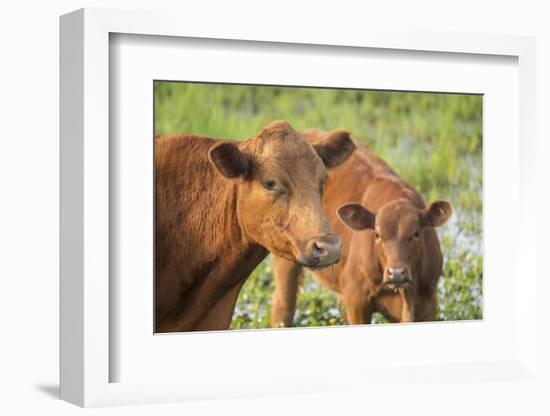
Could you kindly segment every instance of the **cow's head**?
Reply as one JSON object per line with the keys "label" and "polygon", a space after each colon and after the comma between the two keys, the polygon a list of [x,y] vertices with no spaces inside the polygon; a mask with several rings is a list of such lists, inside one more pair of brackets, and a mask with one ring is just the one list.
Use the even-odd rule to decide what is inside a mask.
{"label": "cow's head", "polygon": [[450,204],[445,201],[434,201],[427,208],[419,209],[407,200],[400,199],[391,202],[382,207],[376,215],[359,204],[347,204],[340,207],[337,212],[338,218],[352,230],[371,230],[376,255],[383,274],[382,283],[389,288],[403,287],[411,284],[421,271],[422,263],[422,246],[423,232],[426,227],[436,227],[446,223],[452,212]]}
{"label": "cow's head", "polygon": [[312,268],[328,266],[338,261],[341,254],[341,242],[339,236],[332,232],[322,209],[322,195],[327,175],[327,170],[344,162],[356,148],[348,133],[340,129],[314,145],[310,144],[285,121],[275,121],[266,126],[255,136],[242,143],[223,142],[210,149],[210,160],[219,173],[237,184],[237,198],[236,203],[237,217],[246,239],[261,245],[276,255]]}

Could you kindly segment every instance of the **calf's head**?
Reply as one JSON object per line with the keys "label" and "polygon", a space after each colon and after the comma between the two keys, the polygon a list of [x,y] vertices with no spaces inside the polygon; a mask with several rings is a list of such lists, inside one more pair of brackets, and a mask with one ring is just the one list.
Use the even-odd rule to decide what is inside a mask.
{"label": "calf's head", "polygon": [[386,287],[394,289],[412,284],[417,277],[421,270],[423,253],[422,246],[423,232],[426,227],[436,227],[446,223],[452,212],[450,204],[445,201],[434,201],[427,208],[419,209],[406,200],[395,200],[383,206],[376,215],[359,204],[347,204],[339,208],[337,213],[341,221],[353,230],[372,230],[375,254],[383,274],[382,282]]}
{"label": "calf's head", "polygon": [[327,170],[344,162],[356,148],[348,132],[338,130],[314,145],[310,144],[285,121],[275,121],[266,126],[255,136],[242,143],[223,142],[213,147],[209,152],[210,161],[219,173],[229,180],[233,181],[237,188],[236,212],[239,223],[246,239],[263,246],[276,255],[312,268],[325,267],[338,261],[341,254],[341,242],[339,236],[332,232],[322,209],[322,195],[327,175]]}

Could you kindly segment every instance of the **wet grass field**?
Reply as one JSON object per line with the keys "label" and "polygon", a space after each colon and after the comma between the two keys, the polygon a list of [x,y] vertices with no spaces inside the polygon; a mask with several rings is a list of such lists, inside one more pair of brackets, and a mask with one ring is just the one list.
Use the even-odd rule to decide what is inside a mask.
{"label": "wet grass field", "polygon": [[[452,204],[454,213],[449,222],[437,229],[444,255],[444,269],[439,284],[437,320],[465,320],[482,318],[483,273],[482,214],[482,96],[473,95],[320,89],[155,82],[155,131],[160,134],[183,132],[237,140],[243,140],[253,135],[269,122],[276,119],[285,119],[296,129],[316,128],[325,129],[344,128],[351,131],[355,139],[367,144],[389,163],[400,176],[417,188],[426,201],[444,199]],[[239,296],[231,328],[269,328],[271,297],[273,288],[272,265],[270,255],[250,276]],[[307,274],[299,293],[295,326],[320,326],[344,324],[344,309],[337,303],[335,294],[321,287]],[[384,319],[376,314],[374,322],[383,323]]]}

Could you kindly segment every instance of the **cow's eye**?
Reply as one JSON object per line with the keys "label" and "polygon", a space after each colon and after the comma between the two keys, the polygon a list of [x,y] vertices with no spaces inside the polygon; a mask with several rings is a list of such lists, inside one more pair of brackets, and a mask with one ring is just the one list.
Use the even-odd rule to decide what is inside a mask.
{"label": "cow's eye", "polygon": [[262,182],[263,185],[265,189],[270,190],[274,190],[276,184],[274,180],[270,179],[264,179]]}
{"label": "cow's eye", "polygon": [[380,235],[377,231],[375,234],[375,238],[376,240],[380,240]]}
{"label": "cow's eye", "polygon": [[418,230],[413,234],[413,236],[416,240],[417,239],[419,238],[420,234]]}

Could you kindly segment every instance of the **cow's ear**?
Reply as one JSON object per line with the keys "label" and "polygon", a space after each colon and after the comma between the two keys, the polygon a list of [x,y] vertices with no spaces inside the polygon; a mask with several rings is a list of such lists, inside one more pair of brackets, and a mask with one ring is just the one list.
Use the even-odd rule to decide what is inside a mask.
{"label": "cow's ear", "polygon": [[350,204],[345,204],[337,209],[337,215],[342,222],[351,229],[358,231],[366,229],[374,229],[375,221],[375,215],[360,204],[352,203]]}
{"label": "cow's ear", "polygon": [[352,154],[356,147],[348,131],[338,129],[332,131],[313,145],[314,148],[323,161],[327,168],[334,168],[342,163]]}
{"label": "cow's ear", "polygon": [[229,142],[221,142],[210,149],[209,154],[210,161],[219,172],[225,177],[230,178],[244,177],[248,175],[251,167],[251,163],[245,154],[242,153],[236,144]]}
{"label": "cow's ear", "polygon": [[445,201],[434,201],[425,209],[421,210],[420,217],[421,226],[426,227],[435,227],[439,226],[443,224],[448,220],[452,213],[452,209],[450,204]]}

